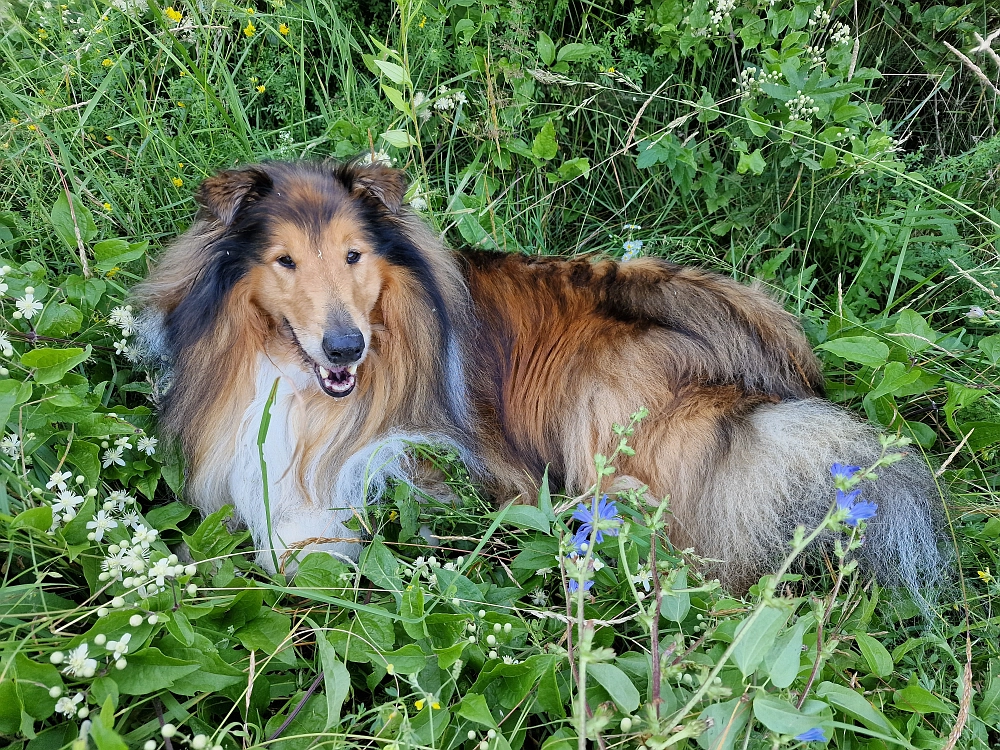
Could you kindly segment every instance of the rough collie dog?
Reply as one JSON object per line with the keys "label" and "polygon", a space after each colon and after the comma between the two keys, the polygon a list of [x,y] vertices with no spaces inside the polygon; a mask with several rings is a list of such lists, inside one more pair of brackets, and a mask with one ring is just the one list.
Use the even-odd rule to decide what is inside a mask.
{"label": "rough collie dog", "polygon": [[[796,524],[817,524],[832,503],[831,463],[868,464],[880,455],[877,432],[823,399],[822,371],[795,319],[761,292],[719,275],[651,258],[622,262],[594,258],[562,259],[466,251],[453,253],[403,202],[407,181],[402,171],[356,163],[268,163],[220,173],[200,185],[196,223],[168,249],[149,279],[137,289],[150,346],[170,363],[171,384],[161,406],[161,426],[184,447],[187,498],[208,513],[230,502],[255,539],[261,565],[270,569],[306,546],[357,558],[360,536],[342,524],[393,479],[408,477],[408,441],[453,445],[498,501],[534,499],[543,471],[571,493],[583,492],[595,482],[594,454],[613,450],[613,427],[644,405],[650,412],[631,440],[636,456],[621,458],[617,470],[670,502],[672,543],[721,562],[714,571],[733,589],[744,589],[783,557]],[[923,461],[910,457],[882,471],[877,483],[865,483],[863,497],[879,504],[860,555],[879,578],[918,590],[944,568],[938,549],[940,496]],[[273,392],[272,416],[263,451],[269,482],[269,508],[265,508],[257,440],[263,412]]]}

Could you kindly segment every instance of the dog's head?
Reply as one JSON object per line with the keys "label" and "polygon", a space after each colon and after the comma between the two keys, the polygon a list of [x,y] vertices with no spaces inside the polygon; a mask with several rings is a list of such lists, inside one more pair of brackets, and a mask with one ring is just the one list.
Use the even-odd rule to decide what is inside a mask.
{"label": "dog's head", "polygon": [[301,359],[302,368],[313,372],[319,387],[330,396],[343,399],[355,389],[357,368],[364,362],[372,342],[373,325],[378,325],[377,305],[387,283],[400,276],[400,268],[439,316],[446,313],[432,268],[402,219],[402,205],[407,181],[402,171],[355,162],[344,165],[305,163],[269,163],[222,172],[204,181],[197,195],[201,210],[195,232],[205,240],[197,246],[197,276],[166,316],[167,339],[174,353],[192,345],[220,324],[219,313],[226,300],[238,286],[246,303],[240,315],[260,316],[269,335],[284,341]]}

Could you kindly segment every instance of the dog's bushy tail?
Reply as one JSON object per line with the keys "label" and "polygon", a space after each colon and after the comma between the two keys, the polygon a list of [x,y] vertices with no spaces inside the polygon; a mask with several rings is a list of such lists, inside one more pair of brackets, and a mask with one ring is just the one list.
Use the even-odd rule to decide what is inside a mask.
{"label": "dog's bushy tail", "polygon": [[[729,561],[721,576],[741,578],[724,582],[737,585],[753,583],[759,575],[773,569],[789,552],[788,542],[798,524],[815,529],[832,505],[836,495],[830,468],[835,463],[871,466],[882,453],[877,431],[844,410],[820,399],[804,399],[763,406],[751,412],[731,443],[727,458],[714,473],[706,496],[712,505],[696,520],[697,538],[710,542],[697,552]],[[863,544],[856,554],[863,570],[875,575],[882,585],[906,587],[927,615],[936,590],[949,578],[952,562],[944,537],[944,497],[916,448],[909,447],[905,459],[879,469],[877,481],[862,481],[860,499],[878,503],[877,515],[868,522]]]}

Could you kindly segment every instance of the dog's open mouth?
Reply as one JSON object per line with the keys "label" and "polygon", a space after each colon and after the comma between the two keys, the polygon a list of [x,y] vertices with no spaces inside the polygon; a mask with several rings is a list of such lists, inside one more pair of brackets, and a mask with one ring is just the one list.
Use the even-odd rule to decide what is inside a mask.
{"label": "dog's open mouth", "polygon": [[347,396],[352,392],[356,384],[356,372],[359,365],[355,364],[345,367],[326,368],[314,362],[314,370],[321,388],[324,392],[333,397],[340,398]]}

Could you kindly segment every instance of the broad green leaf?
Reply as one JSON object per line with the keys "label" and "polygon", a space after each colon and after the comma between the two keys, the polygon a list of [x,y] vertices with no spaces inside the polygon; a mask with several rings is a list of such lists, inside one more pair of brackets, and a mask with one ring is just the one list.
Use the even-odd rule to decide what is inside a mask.
{"label": "broad green leaf", "polygon": [[532,152],[535,157],[548,161],[555,157],[558,149],[558,145],[555,136],[555,128],[553,120],[549,119],[545,123],[533,141]]}
{"label": "broad green leaf", "polygon": [[977,451],[995,444],[1000,441],[1000,423],[980,421],[975,421],[971,422],[964,422],[959,425],[960,431],[963,436],[972,432],[966,444],[970,450]]}
{"label": "broad green leaf", "polygon": [[872,367],[878,367],[885,363],[890,350],[886,344],[874,338],[866,336],[850,336],[836,339],[820,344],[818,348],[828,351],[833,354],[849,361]]}
{"label": "broad green leaf", "polygon": [[380,138],[390,145],[397,148],[406,148],[417,145],[417,141],[405,130],[397,129],[393,129],[385,132],[381,134]]}
{"label": "broad green leaf", "polygon": [[687,568],[680,568],[676,574],[671,585],[663,589],[660,611],[661,616],[676,623],[681,623],[686,617],[690,610],[690,592],[677,590],[687,588]]}
{"label": "broad green leaf", "polygon": [[947,381],[946,386],[948,396],[944,409],[947,425],[955,433],[960,435],[960,431],[954,419],[954,413],[973,403],[986,394],[987,390],[980,388],[970,388],[955,382]]}
{"label": "broad green leaf", "polygon": [[378,68],[389,80],[398,85],[410,85],[410,78],[404,68],[397,64],[388,61],[378,60],[374,60],[374,63]]}
{"label": "broad green leaf", "polygon": [[39,531],[46,532],[52,525],[53,516],[52,509],[48,504],[33,508],[29,508],[19,513],[10,523],[11,530],[25,528],[31,528]]}
{"label": "broad green leaf", "polygon": [[159,530],[172,529],[179,530],[177,524],[189,517],[193,510],[191,506],[178,501],[174,501],[166,505],[157,507],[150,510],[144,514],[151,527]]}
{"label": "broad green leaf", "polygon": [[75,307],[69,304],[49,304],[43,310],[36,325],[36,331],[41,335],[54,338],[64,338],[80,330],[83,320],[83,314]]}
{"label": "broad green leaf", "polygon": [[0,380],[0,431],[10,418],[10,414],[13,407],[30,399],[31,395],[32,387],[30,383],[23,383],[16,380],[9,379],[5,380]]}
{"label": "broad green leaf", "polygon": [[897,334],[892,337],[912,353],[922,351],[935,343],[940,335],[929,326],[924,318],[913,310],[908,309],[901,312],[894,330]]}
{"label": "broad green leaf", "polygon": [[401,92],[382,83],[381,88],[395,108],[404,114],[409,117],[411,113],[410,107]]}
{"label": "broad green leaf", "polygon": [[411,643],[404,646],[400,649],[382,654],[387,672],[391,674],[414,675],[423,670],[427,665],[429,657],[416,645]]}
{"label": "broad green leaf", "polygon": [[549,66],[555,61],[556,50],[555,45],[551,38],[543,31],[539,31],[539,37],[536,43],[536,51],[544,65]]}
{"label": "broad green leaf", "polygon": [[341,709],[350,689],[351,684],[349,672],[343,662],[340,661],[335,650],[327,638],[326,633],[321,630],[314,630],[320,653],[320,660],[323,668],[324,682],[327,706],[325,732],[340,725]]}
{"label": "broad green leaf", "polygon": [[772,649],[776,636],[790,614],[787,609],[769,605],[763,608],[755,620],[751,614],[743,621],[735,631],[734,638],[742,637],[731,655],[745,678],[753,673],[763,658]]}
{"label": "broad green leaf", "polygon": [[238,685],[246,686],[247,676],[245,672],[223,660],[215,647],[207,637],[196,633],[190,648],[184,647],[182,643],[171,635],[158,641],[159,648],[166,655],[182,661],[198,662],[199,669],[177,681],[169,690],[180,695],[192,696],[201,693],[219,692]]}
{"label": "broad green leaf", "polygon": [[[506,509],[503,519],[504,524],[540,531],[546,534],[550,533],[549,521],[544,512],[538,508],[526,505],[514,505]],[[497,514],[493,513],[491,517],[495,518]]]}
{"label": "broad green leaf", "polygon": [[537,694],[538,706],[548,713],[559,718],[565,718],[566,714],[559,688],[556,675],[558,666],[556,661],[552,661],[548,668],[544,671],[540,679]]}
{"label": "broad green leaf", "polygon": [[800,617],[793,628],[779,637],[774,646],[765,658],[765,662],[771,682],[777,688],[784,689],[791,685],[799,671],[801,661],[803,638],[806,629],[811,622],[811,618]]}
{"label": "broad green leaf", "polygon": [[58,349],[45,347],[34,349],[25,353],[21,357],[21,364],[28,368],[35,370],[34,377],[35,381],[42,384],[49,384],[57,382],[74,367],[88,359],[91,353],[91,348],[88,344],[85,349],[77,348]]}
{"label": "broad green leaf", "polygon": [[407,586],[403,594],[400,610],[400,615],[407,619],[403,620],[402,625],[406,633],[416,640],[427,637],[426,627],[423,621],[424,615],[424,594],[420,584],[414,583]]}
{"label": "broad green leaf", "polygon": [[748,721],[750,714],[750,705],[738,698],[724,702],[713,704],[700,713],[698,718],[702,721],[711,720],[711,726],[696,739],[698,745],[704,750],[733,750],[735,741],[739,738]]}
{"label": "broad green leaf", "polygon": [[895,395],[896,391],[916,381],[923,371],[915,367],[908,370],[905,365],[899,362],[890,362],[885,365],[882,378],[877,387],[866,396],[872,399],[876,399],[886,395]]}
{"label": "broad green leaf", "polygon": [[459,606],[470,607],[484,602],[482,592],[471,580],[457,572],[438,568],[435,573],[438,581],[438,589],[446,599],[455,598],[459,599]]}
{"label": "broad green leaf", "polygon": [[918,684],[911,684],[901,690],[896,691],[893,696],[893,703],[900,710],[922,714],[933,713],[943,713],[950,714],[954,713],[954,708]]}
{"label": "broad green leaf", "polygon": [[555,517],[551,501],[551,496],[548,477],[548,466],[546,466],[540,485],[538,496],[538,508],[543,514],[548,522],[555,522]]}
{"label": "broad green leaf", "polygon": [[462,655],[469,642],[463,639],[453,645],[448,647],[435,647],[434,651],[437,657],[439,669],[447,669],[454,665]]}
{"label": "broad green leaf", "polygon": [[824,150],[824,154],[820,163],[822,169],[831,169],[837,166],[838,157],[836,148],[830,145],[827,145]]}
{"label": "broad green leaf", "polygon": [[92,715],[92,721],[90,735],[93,739],[97,750],[128,750],[128,746],[121,737],[114,729],[114,718],[115,710],[110,695],[105,701],[100,713]]}
{"label": "broad green leaf", "polygon": [[97,233],[97,228],[92,213],[75,194],[72,201],[73,209],[72,213],[64,191],[61,191],[50,213],[50,220],[57,234],[76,257],[81,241],[85,246]]}
{"label": "broad green leaf", "polygon": [[126,668],[115,673],[115,679],[122,695],[134,695],[139,696],[153,694],[161,690],[172,687],[174,683],[199,670],[200,666],[198,662],[171,658],[165,655],[158,648],[146,648],[134,654],[128,655]]}
{"label": "broad green leaf", "polygon": [[993,335],[980,339],[977,344],[978,348],[987,356],[991,364],[997,364],[1000,360],[1000,335]]}
{"label": "broad green leaf", "polygon": [[600,51],[600,47],[596,45],[577,43],[570,43],[561,47],[558,52],[556,59],[557,62],[575,62],[585,60],[591,57],[595,52]]}
{"label": "broad green leaf", "polygon": [[870,672],[876,676],[884,678],[892,674],[893,668],[893,660],[886,648],[876,639],[868,634],[858,633],[855,637],[858,647],[868,665]]}
{"label": "broad green leaf", "polygon": [[626,674],[619,668],[611,664],[598,662],[590,664],[587,669],[588,674],[594,678],[605,690],[620,709],[626,713],[631,713],[638,708],[640,701],[640,694]]}
{"label": "broad green leaf", "polygon": [[399,563],[383,543],[380,538],[376,538],[363,550],[359,565],[360,570],[375,586],[393,594],[399,607],[402,601],[403,583],[398,574]]}
{"label": "broad green leaf", "polygon": [[483,695],[469,692],[464,695],[462,699],[454,709],[456,714],[462,717],[481,725],[496,729],[497,725],[495,719],[489,709],[486,699]]}
{"label": "broad green leaf", "polygon": [[194,642],[195,632],[182,608],[173,612],[170,619],[167,623],[167,629],[177,640],[187,646],[191,646]]}
{"label": "broad green leaf", "polygon": [[989,679],[981,698],[976,707],[976,715],[986,724],[995,728],[1000,724],[1000,659],[991,659],[989,663]]}
{"label": "broad green leaf", "polygon": [[148,240],[136,243],[129,243],[123,240],[107,240],[94,245],[95,267],[99,270],[106,273],[116,267],[143,257],[148,247]]}
{"label": "broad green leaf", "polygon": [[225,521],[233,514],[233,506],[227,505],[205,518],[193,534],[181,537],[189,548],[195,561],[202,561],[221,558],[228,554],[244,539],[248,536],[247,532],[236,535],[231,534]]}
{"label": "broad green leaf", "polygon": [[870,729],[875,730],[894,737],[900,737],[899,733],[881,713],[863,696],[847,687],[824,680],[816,690],[816,695],[847,715],[859,721]]}
{"label": "broad green leaf", "polygon": [[576,157],[578,158],[569,159],[565,161],[559,166],[558,175],[559,180],[564,181],[582,177],[586,178],[589,174],[590,168],[590,163],[588,157]]}
{"label": "broad green leaf", "polygon": [[84,440],[74,440],[67,454],[67,461],[78,470],[76,471],[87,479],[87,486],[97,487],[100,475],[101,465],[99,457],[100,446]]}
{"label": "broad green leaf", "polygon": [[752,153],[740,152],[739,160],[736,171],[740,174],[744,174],[749,171],[756,175],[761,175],[766,167],[766,162],[763,157],[760,149],[756,149]]}
{"label": "broad green leaf", "polygon": [[793,705],[787,701],[767,693],[762,690],[758,690],[753,701],[754,717],[769,729],[780,734],[797,735],[819,726],[821,722],[819,717],[804,715]]}

